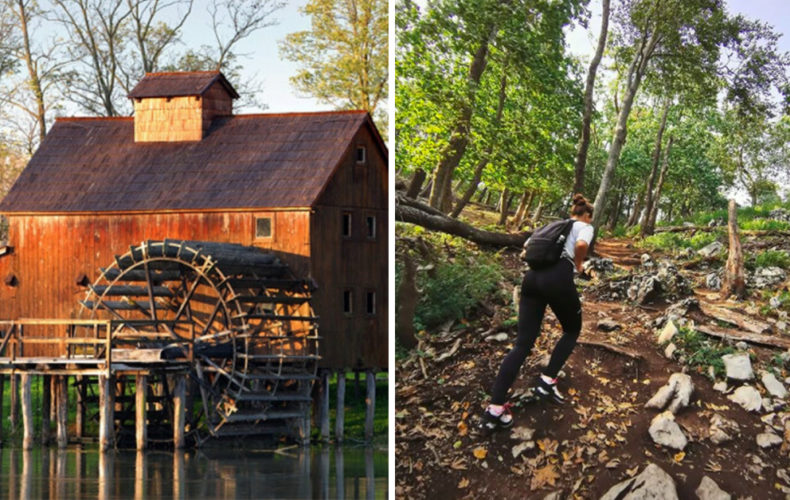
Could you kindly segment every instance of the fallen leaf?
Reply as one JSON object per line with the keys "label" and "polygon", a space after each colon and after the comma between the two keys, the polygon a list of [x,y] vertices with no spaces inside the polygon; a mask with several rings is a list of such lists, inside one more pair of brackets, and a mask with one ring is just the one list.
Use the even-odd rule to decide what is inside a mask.
{"label": "fallen leaf", "polygon": [[466,488],[469,486],[470,482],[467,478],[462,478],[458,484],[457,488],[462,489]]}
{"label": "fallen leaf", "polygon": [[556,441],[549,438],[545,438],[537,441],[537,446],[538,444],[539,449],[548,455],[556,454],[559,443]]}
{"label": "fallen leaf", "polygon": [[450,468],[454,470],[467,470],[467,469],[464,458],[461,458],[456,460],[450,464]]}
{"label": "fallen leaf", "polygon": [[567,391],[569,395],[574,396],[576,395],[578,391],[574,388],[569,388]]}
{"label": "fallen leaf", "polygon": [[626,469],[626,474],[630,477],[631,477],[635,476],[639,468],[638,466],[633,467],[635,468],[630,469]]}
{"label": "fallen leaf", "polygon": [[559,476],[556,471],[553,465],[550,464],[536,470],[531,480],[530,489],[533,491],[540,489],[545,485],[554,486]]}
{"label": "fallen leaf", "polygon": [[682,451],[674,455],[673,460],[677,463],[681,463],[685,456],[685,452]]}
{"label": "fallen leaf", "polygon": [[455,442],[454,441],[453,448],[456,449],[457,449],[461,447],[462,446],[462,442],[463,441],[459,440]]}
{"label": "fallen leaf", "polygon": [[467,424],[463,421],[462,421],[457,424],[458,431],[460,436],[466,436],[468,432],[468,428]]}
{"label": "fallen leaf", "polygon": [[484,447],[478,447],[473,450],[473,454],[477,459],[482,460],[487,456],[487,449]]}

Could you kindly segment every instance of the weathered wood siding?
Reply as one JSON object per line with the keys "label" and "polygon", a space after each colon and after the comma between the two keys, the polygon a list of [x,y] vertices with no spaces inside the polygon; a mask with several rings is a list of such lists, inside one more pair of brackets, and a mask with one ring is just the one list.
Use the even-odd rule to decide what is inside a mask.
{"label": "weathered wood siding", "polygon": [[[86,288],[77,284],[78,277],[84,274],[92,282],[99,276],[99,267],[106,267],[112,263],[115,255],[125,253],[130,247],[143,241],[167,238],[204,240],[254,245],[274,251],[297,273],[304,275],[308,272],[310,251],[309,237],[310,211],[306,210],[264,212],[267,216],[272,216],[273,237],[265,242],[255,240],[255,214],[262,212],[149,214],[27,216],[10,216],[9,244],[14,247],[13,255],[0,258],[0,276],[15,275],[18,281],[17,286],[9,286],[0,281],[0,319],[35,318],[75,318],[79,312],[79,300],[84,298]],[[42,351],[26,355],[56,355],[52,352]]]}
{"label": "weathered wood siding", "polygon": [[[312,224],[312,274],[319,286],[314,306],[320,318],[322,365],[333,368],[386,368],[388,348],[388,249],[387,176],[386,163],[367,127],[362,127],[350,146],[347,156],[316,204]],[[353,293],[352,314],[345,314],[343,307],[343,293],[347,288]],[[369,290],[375,292],[376,314],[368,315],[366,309],[366,294]],[[344,211],[352,214],[351,237],[345,238],[342,233]],[[373,240],[367,237],[366,216],[376,216],[376,236]],[[359,165],[356,160],[356,146],[365,146],[367,161]],[[331,339],[343,339],[337,343]]]}

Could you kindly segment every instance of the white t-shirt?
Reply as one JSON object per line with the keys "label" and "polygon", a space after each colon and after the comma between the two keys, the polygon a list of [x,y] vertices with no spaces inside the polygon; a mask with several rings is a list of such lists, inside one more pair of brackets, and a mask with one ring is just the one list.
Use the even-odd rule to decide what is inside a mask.
{"label": "white t-shirt", "polygon": [[563,254],[573,262],[575,255],[575,247],[577,240],[585,241],[589,245],[593,238],[594,232],[594,227],[590,224],[580,221],[574,221],[573,225],[564,245]]}

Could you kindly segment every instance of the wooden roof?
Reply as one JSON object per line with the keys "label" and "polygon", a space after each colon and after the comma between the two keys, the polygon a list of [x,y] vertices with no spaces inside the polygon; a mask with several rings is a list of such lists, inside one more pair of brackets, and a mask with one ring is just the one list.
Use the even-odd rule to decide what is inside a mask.
{"label": "wooden roof", "polygon": [[227,91],[232,98],[236,99],[240,96],[220,71],[197,71],[195,72],[174,72],[146,73],[143,79],[133,88],[127,97],[134,98],[192,96],[203,95],[215,82],[219,82]]}
{"label": "wooden roof", "polygon": [[386,163],[387,151],[368,113],[363,110],[313,113],[238,115],[214,119],[207,135],[202,141],[170,143],[135,143],[133,118],[76,118],[58,119],[6,197],[0,203],[0,213],[18,213],[110,212],[295,207],[312,207],[352,145],[352,139],[361,127],[368,126],[380,147]]}

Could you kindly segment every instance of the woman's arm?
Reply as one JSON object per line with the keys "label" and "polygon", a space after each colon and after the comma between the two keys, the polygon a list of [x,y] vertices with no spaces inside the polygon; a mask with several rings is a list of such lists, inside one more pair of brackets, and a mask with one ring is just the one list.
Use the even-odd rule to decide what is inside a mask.
{"label": "woman's arm", "polygon": [[575,245],[574,254],[574,259],[577,271],[580,273],[583,271],[582,265],[587,253],[588,249],[588,243],[582,240],[578,240]]}

